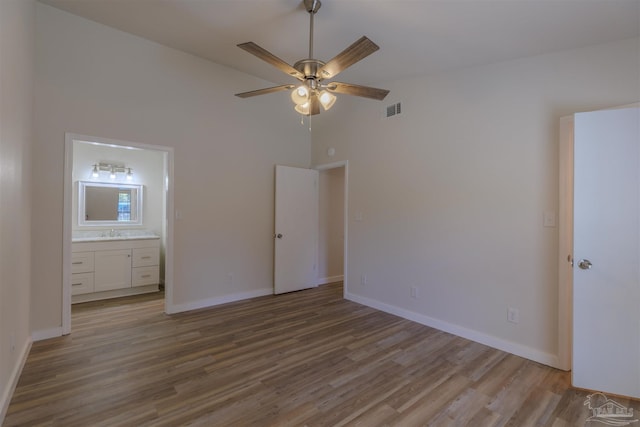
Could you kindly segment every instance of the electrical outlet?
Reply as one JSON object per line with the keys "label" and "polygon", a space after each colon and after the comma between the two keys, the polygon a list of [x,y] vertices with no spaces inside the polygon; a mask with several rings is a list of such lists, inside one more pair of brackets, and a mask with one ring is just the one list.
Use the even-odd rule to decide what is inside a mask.
{"label": "electrical outlet", "polygon": [[361,274],[361,285],[366,285],[367,283],[367,276],[363,274],[362,276]]}
{"label": "electrical outlet", "polygon": [[519,311],[518,309],[510,307],[508,307],[507,316],[507,321],[515,324],[519,323],[520,318]]}
{"label": "electrical outlet", "polygon": [[410,296],[415,299],[417,299],[419,296],[419,291],[417,286],[411,286],[410,289]]}

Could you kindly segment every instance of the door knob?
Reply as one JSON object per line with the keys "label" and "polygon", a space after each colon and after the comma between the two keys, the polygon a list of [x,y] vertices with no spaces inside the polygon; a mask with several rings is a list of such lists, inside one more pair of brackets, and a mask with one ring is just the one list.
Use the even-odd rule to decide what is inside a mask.
{"label": "door knob", "polygon": [[592,263],[587,259],[583,259],[579,261],[578,266],[580,269],[587,270],[591,268],[592,267]]}
{"label": "door knob", "polygon": [[283,235],[281,233],[277,233],[275,237],[279,239],[282,239]]}

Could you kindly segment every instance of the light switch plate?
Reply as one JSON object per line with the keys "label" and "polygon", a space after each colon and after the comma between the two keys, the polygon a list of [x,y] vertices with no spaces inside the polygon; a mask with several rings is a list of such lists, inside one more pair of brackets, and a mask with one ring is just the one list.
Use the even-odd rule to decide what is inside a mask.
{"label": "light switch plate", "polygon": [[543,215],[543,226],[546,227],[555,227],[556,225],[556,219],[555,212],[549,211],[545,211]]}

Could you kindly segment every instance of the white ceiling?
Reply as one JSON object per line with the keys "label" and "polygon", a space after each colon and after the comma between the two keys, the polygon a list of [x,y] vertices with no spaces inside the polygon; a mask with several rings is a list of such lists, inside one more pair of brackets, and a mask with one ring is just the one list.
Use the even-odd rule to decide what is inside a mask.
{"label": "white ceiling", "polygon": [[[315,16],[314,57],[326,62],[361,36],[366,35],[380,46],[380,50],[341,74],[339,80],[359,84],[370,84],[495,62],[640,36],[640,0],[326,0],[322,0],[322,7]],[[308,56],[309,17],[300,0],[39,0],[47,4],[141,37],[211,60],[276,83],[290,83],[291,78],[237,47],[238,43],[252,41],[291,64]]]}

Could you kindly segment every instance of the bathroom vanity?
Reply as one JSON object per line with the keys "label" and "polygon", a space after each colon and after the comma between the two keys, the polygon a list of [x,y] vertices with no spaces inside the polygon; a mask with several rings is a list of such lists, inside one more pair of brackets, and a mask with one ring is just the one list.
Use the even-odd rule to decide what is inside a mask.
{"label": "bathroom vanity", "polygon": [[71,285],[72,303],[76,303],[159,291],[160,238],[152,234],[137,234],[121,235],[112,231],[103,235],[83,236],[74,236],[72,242],[72,276]]}

